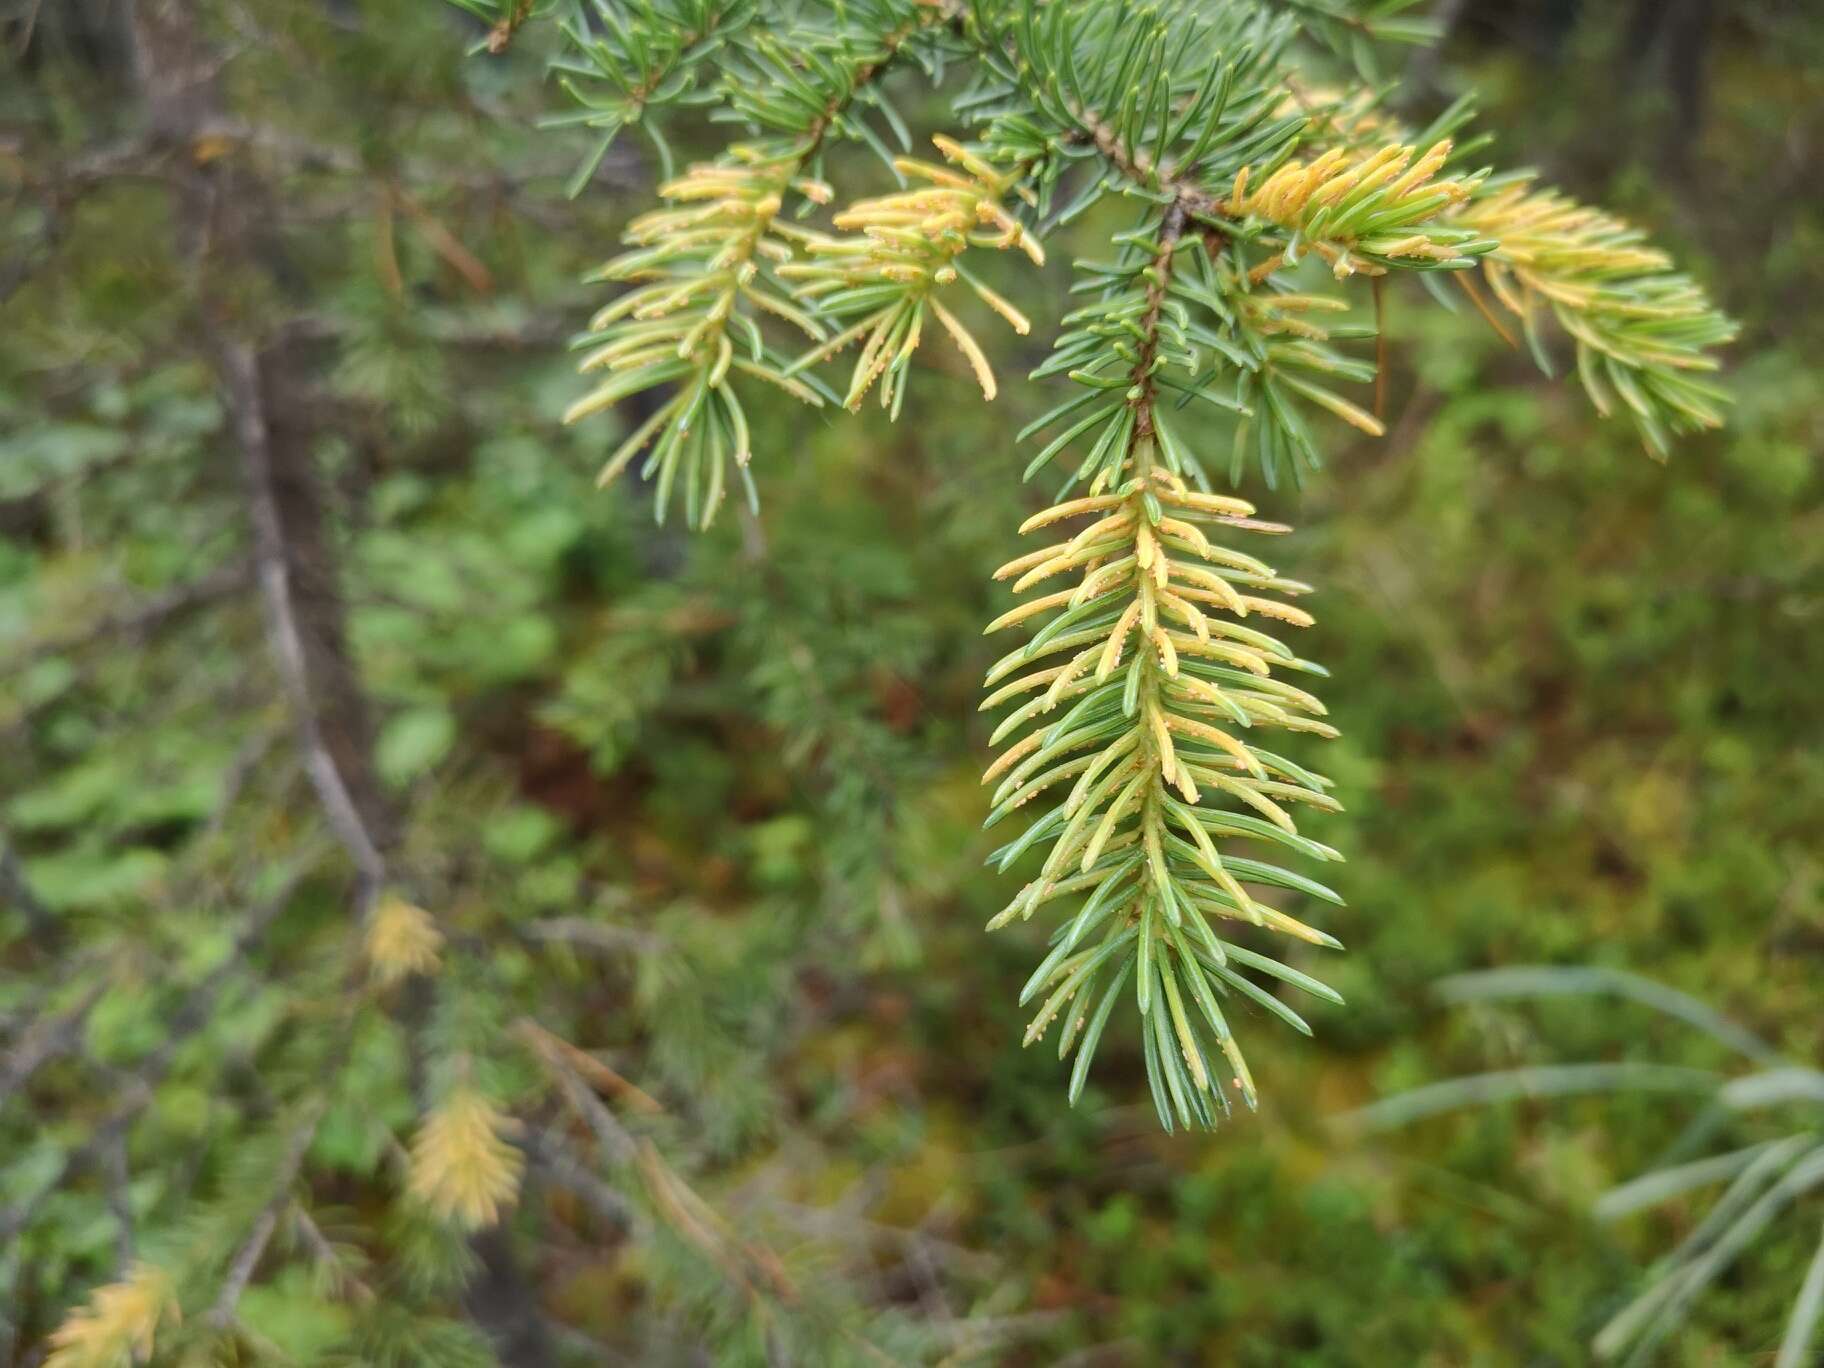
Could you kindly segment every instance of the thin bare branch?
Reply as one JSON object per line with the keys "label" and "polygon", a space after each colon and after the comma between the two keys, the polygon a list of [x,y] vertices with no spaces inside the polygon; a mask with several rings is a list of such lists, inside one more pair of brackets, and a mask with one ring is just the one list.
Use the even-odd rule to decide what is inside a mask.
{"label": "thin bare branch", "polygon": [[251,566],[244,561],[220,567],[198,579],[174,587],[117,612],[111,613],[79,632],[39,644],[13,657],[0,677],[14,676],[47,657],[75,652],[109,638],[121,636],[143,637],[189,612],[237,594],[252,583]]}
{"label": "thin bare branch", "polygon": [[97,980],[86,989],[79,1000],[63,1012],[48,1020],[41,1019],[31,1023],[0,1064],[0,1105],[4,1105],[16,1091],[30,1081],[38,1069],[70,1052],[74,1047],[90,1012],[106,991],[106,980]]}
{"label": "thin bare branch", "polygon": [[293,558],[289,552],[275,484],[268,422],[257,362],[250,346],[230,339],[220,346],[220,362],[247,485],[255,538],[255,564],[265,604],[270,646],[294,710],[307,772],[334,833],[362,875],[365,903],[386,879],[386,863],[380,847],[324,739],[308,672],[306,649],[293,596]]}
{"label": "thin bare branch", "polygon": [[[53,950],[59,946],[63,938],[62,926],[34,890],[11,842],[0,834],[0,908],[9,905],[17,908],[24,916],[29,933],[40,950]],[[4,1100],[5,1088],[0,1084],[0,1100]]]}
{"label": "thin bare branch", "polygon": [[573,1194],[600,1219],[619,1228],[632,1227],[638,1219],[638,1212],[628,1199],[610,1186],[573,1156],[565,1146],[542,1137],[535,1131],[530,1131],[517,1142],[526,1154],[530,1165],[547,1179]]}
{"label": "thin bare branch", "polygon": [[523,934],[535,940],[560,942],[609,951],[652,953],[662,952],[670,948],[667,941],[661,936],[636,929],[572,917],[534,921],[522,928]]}
{"label": "thin bare branch", "polygon": [[320,1103],[310,1106],[304,1118],[293,1128],[274,1181],[272,1194],[257,1215],[248,1235],[231,1260],[220,1291],[208,1315],[214,1326],[225,1327],[232,1323],[236,1308],[277,1226],[278,1220],[290,1198],[290,1189],[317,1128],[323,1110]]}

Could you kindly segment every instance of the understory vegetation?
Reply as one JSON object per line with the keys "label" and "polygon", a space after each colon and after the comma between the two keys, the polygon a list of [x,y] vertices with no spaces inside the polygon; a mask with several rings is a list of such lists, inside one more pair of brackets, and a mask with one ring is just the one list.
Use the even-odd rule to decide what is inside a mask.
{"label": "understory vegetation", "polygon": [[0,2],[0,1364],[1121,1363],[1810,1362],[1789,1330],[1823,1306],[1819,960],[1824,951],[1824,481],[1818,473],[1824,25],[1788,6],[1694,7],[1295,2],[1148,10],[1093,3],[609,3]]}

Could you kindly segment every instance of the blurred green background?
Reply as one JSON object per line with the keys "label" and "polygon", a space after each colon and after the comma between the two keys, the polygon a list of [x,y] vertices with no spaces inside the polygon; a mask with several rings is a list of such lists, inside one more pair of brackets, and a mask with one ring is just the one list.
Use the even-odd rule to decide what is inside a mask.
{"label": "blurred green background", "polygon": [[[1574,1057],[1716,1064],[1714,1046],[1627,1005],[1589,998],[1550,1009],[1443,1010],[1428,987],[1447,972],[1531,961],[1628,967],[1693,992],[1807,1061],[1824,1057],[1824,404],[1824,20],[1804,4],[1455,4],[1441,49],[1412,58],[1415,108],[1476,88],[1497,152],[1650,227],[1746,326],[1727,360],[1733,422],[1661,466],[1478,320],[1393,289],[1387,440],[1331,432],[1329,469],[1304,491],[1248,489],[1266,514],[1299,525],[1275,563],[1320,587],[1305,654],[1328,665],[1336,741],[1324,756],[1349,811],[1311,829],[1347,855],[1330,919],[1348,954],[1296,958],[1345,993],[1299,1040],[1256,1011],[1245,1025],[1263,1108],[1210,1137],[1158,1135],[1131,1034],[1110,1034],[1083,1105],[1068,1111],[1056,1059],[1017,1047],[1038,926],[981,935],[1014,883],[983,868],[982,624],[1006,605],[987,577],[1044,491],[1020,486],[1012,433],[1053,398],[1020,378],[1047,339],[1001,340],[1002,397],[983,406],[960,362],[931,347],[901,421],[833,419],[753,395],[762,513],[696,537],[652,526],[642,490],[592,491],[616,418],[564,431],[553,419],[581,390],[562,343],[605,296],[576,282],[653,199],[644,142],[624,137],[580,199],[561,193],[586,136],[531,126],[554,106],[534,35],[499,58],[463,56],[476,31],[429,2],[243,3],[210,8],[237,130],[221,155],[251,158],[275,188],[286,270],[232,283],[236,314],[294,334],[352,637],[417,894],[470,950],[472,1032],[484,1039],[528,1004],[667,1105],[655,1132],[702,1193],[865,1316],[904,1322],[912,1359],[1039,1364],[1573,1364],[1643,1265],[1702,1214],[1694,1202],[1606,1228],[1587,1204],[1661,1152],[1690,1107],[1654,1097],[1496,1107],[1359,1139],[1331,1119],[1387,1093],[1469,1070]],[[204,968],[223,945],[223,906],[316,838],[251,595],[239,588],[144,619],[144,606],[245,555],[244,513],[170,198],[154,178],[105,175],[60,198],[38,192],[131,141],[139,118],[111,4],[13,5],[0,12],[0,191],[0,822],[33,906],[7,885],[0,998],[10,1030],[99,956],[138,946],[145,978],[114,980],[74,1059],[42,1074],[0,1114],[0,1198],[19,1201],[93,1125],[127,1064],[156,1046],[172,1006],[154,963]],[[182,1054],[131,1145],[131,1205],[143,1229],[181,1220],[258,1110],[223,1111],[221,1059],[253,1061],[286,1030],[288,965],[345,923],[329,883]],[[666,1252],[594,1237],[549,1193],[517,1216],[542,1306],[574,1328],[576,1362],[721,1362],[714,1298],[667,1294]],[[115,1260],[122,1219],[99,1182],[62,1187],[11,1248],[16,1361]],[[1735,1269],[1666,1362],[1767,1363],[1816,1236],[1816,1197]],[[360,1207],[378,1159],[352,1116],[315,1142],[322,1198]],[[279,1273],[250,1291],[246,1315],[305,1362],[311,1332]],[[380,1043],[354,1096],[401,1134],[411,1109]],[[1041,319],[1069,267],[1060,243],[1045,284],[1009,277],[1007,292]],[[879,185],[879,166],[853,148],[832,161],[844,194]],[[578,918],[613,932],[553,948]],[[718,130],[697,125],[677,141],[707,153]],[[942,128],[942,97],[907,100]]]}

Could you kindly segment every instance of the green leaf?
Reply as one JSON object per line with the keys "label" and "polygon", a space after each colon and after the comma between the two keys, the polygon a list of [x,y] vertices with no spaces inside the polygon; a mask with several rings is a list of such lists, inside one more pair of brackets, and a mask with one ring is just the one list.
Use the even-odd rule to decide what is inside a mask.
{"label": "green leaf", "polygon": [[455,720],[449,711],[439,704],[410,709],[389,719],[382,729],[376,743],[376,765],[381,777],[390,784],[401,786],[421,777],[448,754],[456,735]]}

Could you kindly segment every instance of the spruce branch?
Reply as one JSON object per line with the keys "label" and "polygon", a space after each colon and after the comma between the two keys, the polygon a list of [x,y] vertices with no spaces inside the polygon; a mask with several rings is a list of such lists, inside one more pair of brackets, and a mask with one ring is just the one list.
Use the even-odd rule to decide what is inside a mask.
{"label": "spruce branch", "polygon": [[1264,0],[1268,8],[1285,12],[1297,23],[1302,33],[1335,55],[1349,61],[1362,81],[1379,82],[1383,67],[1376,44],[1418,45],[1435,42],[1443,33],[1443,24],[1430,17],[1415,17],[1406,13],[1416,7],[1416,0]]}
{"label": "spruce branch", "polygon": [[119,1364],[151,1360],[160,1324],[181,1319],[170,1275],[156,1265],[141,1262],[120,1281],[100,1287],[50,1335],[45,1368],[115,1368]]}
{"label": "spruce branch", "polygon": [[376,979],[383,985],[390,985],[412,975],[427,975],[437,971],[445,938],[429,913],[394,894],[380,899],[369,917],[364,937],[364,955]]}
{"label": "spruce branch", "polygon": [[[1032,379],[1067,374],[1077,390],[1020,434],[1052,433],[1025,468],[1029,479],[1071,450],[1072,474],[1028,530],[1080,520],[1080,530],[1001,568],[1018,594],[1062,574],[1075,582],[1011,609],[989,627],[1033,632],[990,671],[988,706],[1012,709],[995,731],[990,826],[1037,800],[1050,806],[993,860],[1041,854],[1041,868],[992,926],[1065,898],[1074,909],[1023,995],[1039,1003],[1028,1042],[1057,1020],[1075,1101],[1116,1001],[1132,979],[1155,1103],[1166,1125],[1211,1125],[1232,1089],[1252,1106],[1257,1094],[1225,1014],[1242,998],[1303,1031],[1310,1028],[1262,984],[1272,980],[1335,1001],[1326,986],[1250,946],[1235,922],[1334,949],[1336,940],[1265,901],[1265,887],[1341,902],[1308,876],[1234,852],[1233,841],[1265,842],[1322,863],[1338,856],[1297,829],[1296,807],[1336,809],[1328,781],[1255,741],[1270,729],[1333,736],[1320,700],[1288,678],[1324,673],[1268,630],[1306,625],[1301,585],[1219,535],[1286,531],[1212,486],[1212,463],[1237,483],[1252,460],[1270,487],[1320,468],[1322,427],[1333,419],[1375,437],[1387,344],[1379,329],[1389,274],[1449,272],[1487,315],[1514,314],[1543,362],[1534,322],[1549,313],[1575,342],[1581,379],[1602,411],[1624,410],[1657,452],[1671,434],[1719,423],[1723,397],[1701,378],[1734,328],[1626,224],[1471,161],[1485,145],[1461,101],[1415,133],[1384,109],[1385,88],[1364,79],[1325,87],[1304,69],[1312,40],[1372,71],[1375,43],[1424,37],[1408,0],[1252,0],[1188,12],[1087,0],[977,0],[966,6],[863,0],[826,15],[750,0],[707,46],[708,0],[689,0],[689,42],[644,34],[625,48],[610,125],[670,99],[709,102],[709,85],[670,66],[710,56],[723,72],[717,116],[744,125],[750,140],[662,185],[666,205],[630,225],[627,251],[601,273],[630,287],[595,318],[584,367],[607,374],[571,418],[668,386],[607,461],[604,483],[640,459],[661,514],[680,488],[689,522],[707,524],[725,496],[731,466],[745,483],[753,435],[732,383],[737,375],[772,383],[808,403],[858,406],[874,386],[894,416],[929,319],[951,334],[989,399],[999,390],[985,351],[940,298],[959,279],[1021,333],[1028,315],[974,279],[963,260],[971,247],[1021,247],[1038,263],[1044,237],[1114,197],[1140,207],[1136,226],[1114,234],[1112,259],[1077,261],[1077,307]],[[907,153],[911,138],[877,81],[904,57],[936,76],[953,56],[971,73],[954,109],[971,136],[938,139],[946,167],[892,154],[865,115],[874,109]],[[827,204],[821,150],[835,136],[873,147],[903,187],[836,213],[833,233],[785,221],[786,200]],[[841,398],[814,370],[852,344],[860,348]],[[780,355],[761,330],[784,321],[812,340],[795,361]],[[1373,326],[1346,292],[1370,281]],[[1329,268],[1327,282],[1299,272],[1312,256]],[[1375,412],[1349,389],[1374,384]],[[1216,460],[1205,419],[1228,451]]]}
{"label": "spruce branch", "polygon": [[326,1296],[371,1305],[377,1298],[376,1292],[359,1274],[365,1263],[365,1256],[358,1246],[332,1240],[303,1201],[294,1200],[284,1211],[288,1239],[309,1257],[317,1285]]}
{"label": "spruce branch", "polygon": [[764,341],[757,319],[764,313],[783,318],[819,342],[827,336],[822,324],[770,285],[765,268],[789,261],[792,251],[775,224],[790,190],[826,204],[832,192],[815,174],[827,138],[866,127],[848,113],[858,94],[892,65],[910,40],[945,17],[942,8],[899,0],[868,0],[827,31],[794,30],[790,44],[775,35],[755,40],[750,80],[730,84],[731,112],[772,135],[759,141],[736,144],[716,163],[699,165],[660,189],[671,206],[635,220],[626,234],[631,250],[606,265],[597,277],[640,285],[597,314],[583,369],[606,369],[609,377],[565,413],[570,423],[662,384],[677,388],[609,457],[599,479],[607,484],[651,445],[640,474],[656,482],[655,513],[662,519],[681,476],[687,523],[707,527],[724,499],[731,464],[756,507],[758,498],[746,469],[752,450],[747,415],[730,381],[733,373],[767,382],[816,407],[834,396],[813,377],[802,378]]}
{"label": "spruce branch", "polygon": [[504,1114],[484,1093],[465,1083],[455,1087],[427,1113],[412,1143],[408,1190],[442,1218],[472,1232],[493,1226],[517,1194],[524,1159],[505,1137],[517,1131],[520,1124]]}
{"label": "spruce branch", "polygon": [[1267,835],[1306,854],[1335,855],[1300,834],[1288,808],[1299,803],[1334,809],[1327,781],[1237,735],[1269,726],[1333,736],[1314,697],[1273,677],[1273,670],[1315,671],[1276,639],[1243,623],[1252,615],[1305,626],[1304,611],[1253,590],[1302,591],[1255,558],[1212,543],[1204,530],[1285,531],[1255,519],[1247,502],[1195,490],[1187,480],[1199,462],[1160,411],[1160,389],[1196,378],[1185,304],[1172,292],[1183,255],[1203,251],[1202,239],[1185,239],[1186,212],[1175,202],[1149,232],[1131,235],[1128,268],[1102,270],[1103,294],[1058,341],[1060,354],[1078,360],[1069,376],[1088,391],[1090,413],[1065,434],[1098,434],[1069,485],[1086,491],[1028,520],[1022,532],[1091,517],[1073,537],[1019,557],[996,572],[1021,592],[1063,573],[1077,576],[1077,586],[1040,597],[1001,616],[989,632],[1024,622],[1038,630],[989,672],[987,708],[1028,697],[996,728],[995,741],[1017,736],[983,778],[995,782],[991,826],[1044,793],[1060,799],[996,856],[1003,869],[1034,845],[1050,843],[1042,868],[989,925],[993,930],[1062,897],[1081,902],[1021,995],[1041,1002],[1025,1036],[1030,1045],[1061,1017],[1059,1057],[1077,1049],[1069,1096],[1077,1100],[1116,999],[1132,977],[1150,1083],[1162,1124],[1209,1127],[1229,1106],[1222,1075],[1251,1108],[1257,1091],[1219,1000],[1239,992],[1305,1030],[1304,1021],[1239,971],[1246,967],[1335,1000],[1333,992],[1284,965],[1232,943],[1212,924],[1236,920],[1333,947],[1334,939],[1258,901],[1245,884],[1308,885],[1300,875],[1221,853],[1216,837]]}
{"label": "spruce branch", "polygon": [[745,1239],[665,1160],[651,1140],[630,1131],[592,1089],[573,1061],[578,1049],[528,1020],[518,1023],[517,1032],[568,1104],[593,1135],[603,1158],[612,1166],[636,1175],[654,1214],[746,1296],[762,1293],[787,1305],[798,1302],[800,1295],[776,1254],[768,1247]]}
{"label": "spruce branch", "polygon": [[[606,369],[608,378],[564,414],[571,423],[657,385],[675,383],[679,387],[611,454],[598,479],[605,486],[652,444],[641,477],[657,479],[655,510],[662,519],[680,470],[685,472],[686,519],[693,526],[707,526],[721,504],[730,460],[745,481],[751,450],[747,417],[728,379],[734,369],[775,384],[816,407],[824,395],[788,373],[788,364],[766,346],[751,315],[737,310],[739,302],[785,316],[818,341],[823,327],[761,282],[757,257],[789,258],[789,250],[770,230],[803,160],[797,149],[773,150],[742,143],[717,164],[693,167],[683,178],[660,189],[677,206],[636,219],[626,234],[634,249],[602,269],[598,278],[644,283],[597,314],[590,331],[605,339],[584,358],[582,370]],[[798,188],[814,198],[828,198],[827,188],[801,179]],[[746,332],[739,357],[731,326]]]}
{"label": "spruce branch", "polygon": [[1452,220],[1494,242],[1483,263],[1483,278],[1502,307],[1519,320],[1535,359],[1548,374],[1553,370],[1537,331],[1538,315],[1548,312],[1575,344],[1578,377],[1598,412],[1607,417],[1619,409],[1637,429],[1652,453],[1662,459],[1670,453],[1670,435],[1721,427],[1727,395],[1698,377],[1719,368],[1714,352],[1734,339],[1738,326],[1713,306],[1697,283],[1675,269],[1669,255],[1646,244],[1644,233],[1619,219],[1517,175],[1486,189],[1453,211]]}
{"label": "spruce branch", "polygon": [[927,310],[934,315],[970,363],[986,399],[994,399],[998,388],[984,351],[962,323],[935,297],[938,289],[963,278],[977,296],[1023,336],[1031,329],[1026,316],[966,270],[959,259],[971,246],[1022,250],[1035,266],[1044,264],[1044,253],[1034,237],[1002,206],[1001,199],[1021,182],[1021,173],[999,171],[953,140],[941,136],[933,140],[948,160],[962,167],[961,174],[909,158],[894,159],[901,173],[928,182],[927,187],[855,204],[834,218],[836,228],[862,230],[858,236],[841,239],[803,229],[790,233],[812,260],[780,266],[780,276],[795,283],[795,295],[832,320],[864,315],[792,364],[793,372],[826,359],[857,340],[863,342],[843,404],[853,412],[877,379],[881,385],[881,403],[896,419],[905,393],[909,363],[921,340]]}
{"label": "spruce branch", "polygon": [[[1539,323],[1544,316],[1554,320],[1573,345],[1578,379],[1600,415],[1624,415],[1656,458],[1670,454],[1671,437],[1720,427],[1729,396],[1705,377],[1719,369],[1715,353],[1736,338],[1738,326],[1636,226],[1539,183],[1532,172],[1494,173],[1485,169],[1460,179],[1470,191],[1439,211],[1431,231],[1461,231],[1476,243],[1479,271],[1457,275],[1455,280],[1490,325],[1510,345],[1518,344],[1503,315],[1518,322],[1527,347],[1544,373],[1556,373]],[[1415,140],[1365,92],[1325,91],[1292,87],[1312,121],[1312,140],[1329,144],[1329,154],[1370,155],[1376,146]],[[1444,111],[1417,140],[1430,141],[1455,133],[1468,123],[1473,108],[1465,98]],[[1486,135],[1460,140],[1446,154],[1457,167],[1491,141]],[[1493,297],[1492,305],[1475,282],[1479,279]]]}
{"label": "spruce branch", "polygon": [[1336,147],[1307,163],[1291,160],[1249,187],[1250,167],[1243,167],[1222,207],[1230,217],[1255,220],[1285,231],[1282,248],[1253,269],[1258,279],[1297,262],[1301,248],[1308,248],[1323,257],[1339,280],[1360,272],[1379,276],[1391,268],[1460,270],[1474,265],[1472,258],[1495,250],[1497,243],[1470,228],[1437,223],[1440,217],[1470,198],[1477,180],[1436,179],[1451,154],[1451,142],[1443,139],[1415,158],[1415,148],[1392,143],[1364,157]]}
{"label": "spruce branch", "polygon": [[597,130],[600,136],[571,179],[567,190],[574,196],[587,186],[623,128],[637,123],[654,145],[669,180],[673,155],[653,114],[657,109],[707,104],[718,98],[714,87],[701,81],[700,73],[757,15],[755,0],[632,0],[627,13],[607,2],[595,5],[600,24],[584,24],[578,16],[566,16],[561,22],[568,49],[551,63],[561,86],[581,108],[546,120],[546,128],[578,124]]}

